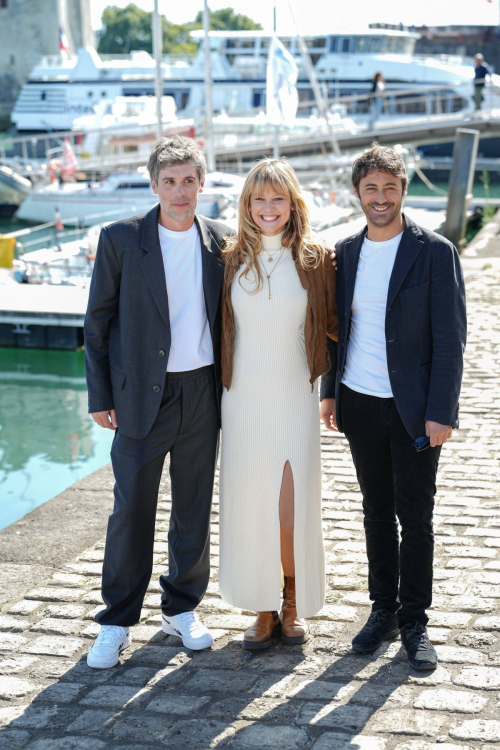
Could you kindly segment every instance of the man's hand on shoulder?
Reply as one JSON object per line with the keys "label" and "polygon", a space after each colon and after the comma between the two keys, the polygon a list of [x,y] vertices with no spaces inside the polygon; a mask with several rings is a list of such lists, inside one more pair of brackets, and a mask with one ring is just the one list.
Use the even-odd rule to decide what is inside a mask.
{"label": "man's hand on shoulder", "polygon": [[326,398],[321,401],[320,408],[320,415],[327,429],[334,431],[338,431],[336,420],[336,404],[335,399],[330,398]]}
{"label": "man's hand on shoulder", "polygon": [[330,249],[328,250],[332,264],[332,265],[336,271],[337,269],[338,262],[337,257],[337,252],[335,247],[334,249]]}
{"label": "man's hand on shoulder", "polygon": [[426,421],[425,425],[426,427],[426,436],[430,438],[430,447],[442,446],[452,435],[452,427],[447,425],[443,425],[439,423],[431,421]]}
{"label": "man's hand on shoulder", "polygon": [[100,426],[104,428],[115,430],[118,428],[116,416],[116,411],[113,409],[110,410],[92,413],[91,415],[95,422]]}

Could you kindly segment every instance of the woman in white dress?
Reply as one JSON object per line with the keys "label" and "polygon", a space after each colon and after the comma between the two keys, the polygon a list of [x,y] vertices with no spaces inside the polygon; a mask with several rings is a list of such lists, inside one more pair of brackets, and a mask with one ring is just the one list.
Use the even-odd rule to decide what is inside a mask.
{"label": "woman in white dress", "polygon": [[[257,621],[244,635],[244,648],[251,650],[267,648],[279,633],[284,643],[304,643],[309,636],[305,618],[318,612],[324,604],[325,578],[321,509],[320,429],[317,378],[331,368],[325,337],[336,338],[335,273],[324,246],[310,235],[308,213],[295,173],[285,159],[265,158],[254,166],[247,177],[239,202],[239,223],[237,236],[228,239],[223,254],[226,265],[222,296],[223,333],[222,348],[222,444],[220,478],[220,591],[224,599],[236,607],[257,611]],[[284,573],[283,606],[281,602],[281,569]]]}

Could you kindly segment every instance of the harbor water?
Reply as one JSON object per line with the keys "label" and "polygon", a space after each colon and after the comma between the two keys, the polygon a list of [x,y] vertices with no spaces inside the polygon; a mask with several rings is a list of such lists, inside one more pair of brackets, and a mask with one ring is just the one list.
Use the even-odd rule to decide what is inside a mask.
{"label": "harbor water", "polygon": [[87,391],[85,377],[83,352],[69,352],[31,349],[0,349],[0,528],[7,526],[64,490],[80,479],[109,462],[109,455],[114,432],[97,426],[87,412]]}

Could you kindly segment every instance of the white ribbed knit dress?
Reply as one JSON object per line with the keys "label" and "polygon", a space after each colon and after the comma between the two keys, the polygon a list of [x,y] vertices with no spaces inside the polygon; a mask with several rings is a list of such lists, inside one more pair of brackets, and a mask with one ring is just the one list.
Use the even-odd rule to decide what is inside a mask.
{"label": "white ribbed knit dress", "polygon": [[[317,390],[311,391],[304,339],[307,293],[302,286],[290,251],[286,249],[271,279],[271,300],[266,277],[261,289],[256,294],[248,294],[256,288],[250,272],[248,279],[240,278],[241,270],[236,273],[231,289],[235,328],[232,381],[229,390],[224,389],[222,401],[222,442],[220,476],[220,557],[219,584],[222,597],[233,606],[255,611],[279,610],[281,606],[281,574],[279,498],[285,462],[290,460],[294,481],[294,544],[297,612],[299,617],[312,616],[323,607],[325,592],[325,573],[321,510],[321,478],[319,410]],[[259,258],[267,273],[279,261],[282,235],[272,237],[262,237],[264,248],[275,258],[271,264],[264,251]]]}

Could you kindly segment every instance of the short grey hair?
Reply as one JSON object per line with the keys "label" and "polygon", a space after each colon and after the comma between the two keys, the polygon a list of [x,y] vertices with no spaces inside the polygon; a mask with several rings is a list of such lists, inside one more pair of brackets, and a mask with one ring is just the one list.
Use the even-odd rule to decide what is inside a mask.
{"label": "short grey hair", "polygon": [[207,170],[207,165],[205,155],[196,142],[191,138],[178,135],[173,135],[175,136],[162,138],[155,146],[151,152],[147,167],[151,180],[157,185],[160,171],[166,167],[184,164],[193,164],[196,168],[201,183],[204,178]]}

